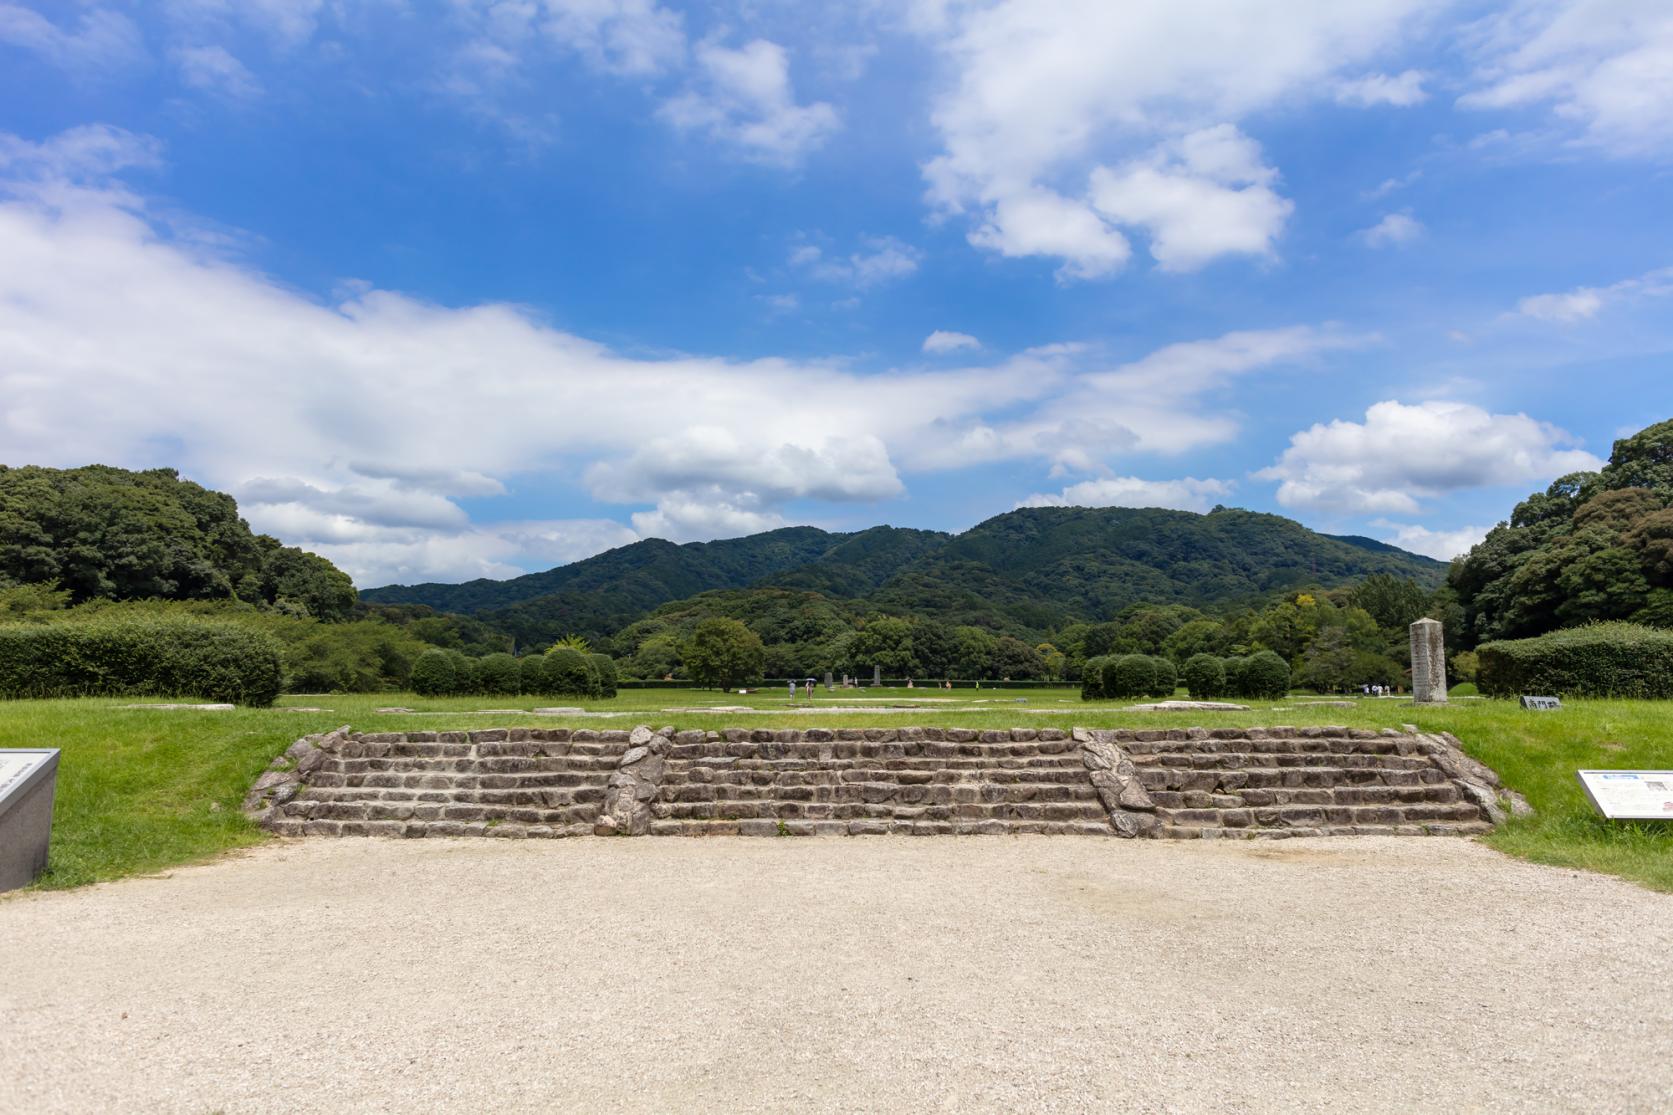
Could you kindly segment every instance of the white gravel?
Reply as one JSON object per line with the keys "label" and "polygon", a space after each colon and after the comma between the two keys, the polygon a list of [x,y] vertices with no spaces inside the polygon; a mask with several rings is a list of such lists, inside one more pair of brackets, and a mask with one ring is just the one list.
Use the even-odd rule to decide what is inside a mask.
{"label": "white gravel", "polygon": [[1182,844],[1066,838],[294,841],[164,876],[0,902],[0,1110],[22,1112],[986,1110],[1135,1111],[1666,1111],[1673,1107],[1673,899],[1604,877],[1514,862],[1467,841],[1433,838]]}

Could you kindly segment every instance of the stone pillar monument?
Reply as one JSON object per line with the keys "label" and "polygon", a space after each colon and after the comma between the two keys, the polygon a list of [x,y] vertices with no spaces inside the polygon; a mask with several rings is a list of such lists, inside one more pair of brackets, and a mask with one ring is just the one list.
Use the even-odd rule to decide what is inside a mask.
{"label": "stone pillar monument", "polygon": [[829,691],[834,690],[833,675],[831,671],[827,670],[824,676],[824,680],[825,688]]}
{"label": "stone pillar monument", "polygon": [[1417,704],[1441,704],[1447,702],[1443,625],[1437,620],[1425,618],[1410,624],[1410,651],[1414,699]]}
{"label": "stone pillar monument", "polygon": [[881,671],[880,666],[874,664],[874,675],[872,683],[873,687],[881,687]]}

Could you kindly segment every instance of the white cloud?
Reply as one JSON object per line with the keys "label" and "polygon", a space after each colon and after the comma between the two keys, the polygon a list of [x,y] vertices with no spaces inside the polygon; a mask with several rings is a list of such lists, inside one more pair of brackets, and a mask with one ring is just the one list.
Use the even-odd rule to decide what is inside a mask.
{"label": "white cloud", "polygon": [[1479,27],[1479,87],[1459,100],[1464,107],[1495,109],[1545,106],[1581,140],[1619,155],[1667,154],[1673,147],[1673,9],[1663,0],[1516,0]]}
{"label": "white cloud", "polygon": [[1375,225],[1363,230],[1359,235],[1367,245],[1374,248],[1407,244],[1419,238],[1424,233],[1424,226],[1407,212],[1388,213]]}
{"label": "white cloud", "polygon": [[1422,84],[1428,76],[1421,71],[1409,69],[1397,75],[1378,73],[1367,74],[1357,78],[1340,80],[1335,87],[1336,100],[1344,104],[1362,107],[1381,105],[1408,107],[1421,103],[1429,97]]}
{"label": "white cloud", "polygon": [[710,40],[698,45],[695,52],[700,78],[694,87],[664,103],[659,114],[682,131],[699,131],[737,150],[752,161],[792,167],[835,132],[841,123],[835,109],[826,102],[797,105],[790,79],[788,56],[782,46],[759,38],[733,50]]}
{"label": "white cloud", "polygon": [[585,480],[596,499],[620,503],[651,502],[674,490],[710,490],[773,506],[797,498],[833,501],[872,501],[900,495],[904,489],[882,440],[862,433],[808,444],[762,442],[746,432],[723,426],[686,426],[676,435],[643,440],[627,458],[594,463],[586,472]]}
{"label": "white cloud", "polygon": [[266,35],[282,46],[293,47],[313,37],[325,4],[324,0],[164,0],[163,7],[176,25],[200,34],[214,32],[222,25],[237,21]]}
{"label": "white cloud", "polygon": [[1091,176],[1092,207],[1115,223],[1145,228],[1151,237],[1150,252],[1165,271],[1191,271],[1224,254],[1268,255],[1294,205],[1271,190],[1277,173],[1262,162],[1259,146],[1229,124],[1194,132],[1163,146],[1144,159],[1116,169],[1098,168]]}
{"label": "white cloud", "polygon": [[259,81],[236,57],[219,45],[184,47],[174,51],[173,58],[186,85],[200,90],[224,93],[236,98],[248,98],[256,96],[262,90]]}
{"label": "white cloud", "polygon": [[[1419,0],[1359,0],[1355,3],[1295,3],[1290,0],[1177,0],[1171,3],[1111,3],[1107,0],[998,0],[991,3],[920,3],[906,21],[941,51],[953,76],[932,111],[943,151],[924,166],[930,201],[944,214],[975,213],[977,245],[1012,256],[1041,255],[1061,258],[1065,277],[1094,277],[1118,270],[1128,254],[1123,236],[1088,206],[1082,185],[1095,165],[1127,167],[1131,179],[1134,155],[1219,125],[1229,125],[1289,97],[1329,94],[1336,75],[1402,43],[1413,18],[1433,8]],[[1167,258],[1181,270],[1223,242],[1229,251],[1264,254],[1289,205],[1272,195],[1265,176],[1232,190],[1224,179],[1192,171],[1172,155],[1166,165],[1127,181],[1114,202],[1143,227],[1164,226]]]}
{"label": "white cloud", "polygon": [[821,280],[849,284],[864,289],[915,273],[922,258],[922,251],[891,236],[863,237],[864,248],[845,257],[828,258],[818,246],[800,243],[790,254],[790,263]]}
{"label": "white cloud", "polygon": [[1579,287],[1567,292],[1547,293],[1522,298],[1516,312],[1535,319],[1569,325],[1592,319],[1609,304],[1673,294],[1673,268],[1662,268],[1600,288]]}
{"label": "white cloud", "polygon": [[964,349],[978,349],[982,346],[976,337],[962,332],[936,330],[926,337],[921,346],[922,352],[939,355]]}
{"label": "white cloud", "polygon": [[1363,424],[1338,419],[1297,433],[1276,464],[1255,474],[1260,479],[1280,481],[1277,502],[1289,508],[1410,515],[1418,513],[1425,499],[1465,489],[1543,481],[1574,471],[1598,469],[1603,462],[1588,452],[1572,447],[1577,439],[1558,427],[1520,414],[1493,414],[1473,405],[1432,400],[1414,406],[1386,400],[1368,408]]}
{"label": "white cloud", "polygon": [[104,179],[120,171],[137,168],[153,168],[162,164],[162,145],[152,137],[137,135],[120,128],[106,125],[85,125],[69,129],[38,143],[28,141],[7,133],[0,133],[0,170],[14,187],[19,181],[42,182],[79,182]]}
{"label": "white cloud", "polygon": [[140,33],[130,19],[112,8],[94,7],[82,13],[73,30],[67,30],[33,10],[16,3],[0,0],[0,42],[31,50],[55,64],[82,76],[100,77],[113,69],[127,67],[144,58],[146,53]]}
{"label": "white cloud", "polygon": [[1037,493],[1018,503],[1019,507],[1069,506],[1090,507],[1155,507],[1203,512],[1232,491],[1232,485],[1217,479],[1184,478],[1165,480],[1149,480],[1126,476],[1097,478],[1066,487],[1059,493]]}
{"label": "white cloud", "polygon": [[1417,524],[1405,524],[1378,519],[1372,523],[1386,534],[1383,540],[1407,550],[1446,562],[1466,552],[1486,537],[1489,527],[1467,526],[1453,530],[1433,530]]}

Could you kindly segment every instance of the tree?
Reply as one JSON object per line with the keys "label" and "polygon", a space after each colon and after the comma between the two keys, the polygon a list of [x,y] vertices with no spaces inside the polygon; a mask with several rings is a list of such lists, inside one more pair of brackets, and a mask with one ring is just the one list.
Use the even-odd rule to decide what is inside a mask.
{"label": "tree", "polygon": [[1217,654],[1225,652],[1229,644],[1225,625],[1218,621],[1204,618],[1187,622],[1178,628],[1163,641],[1162,650],[1174,663],[1182,663],[1199,654]]}
{"label": "tree", "polygon": [[963,626],[953,629],[957,649],[953,667],[954,676],[963,679],[981,679],[995,676],[992,670],[993,657],[997,649],[997,639],[986,630],[972,626]]}
{"label": "tree", "polygon": [[1613,445],[1609,464],[1602,471],[1601,478],[1605,486],[1612,489],[1634,487],[1673,491],[1673,418],[1646,428],[1627,438],[1617,440]]}
{"label": "tree", "polygon": [[1178,682],[1178,674],[1173,662],[1165,656],[1151,656],[1152,680],[1148,695],[1159,698],[1170,698],[1174,695]]}
{"label": "tree", "polygon": [[1067,662],[1067,657],[1050,642],[1042,642],[1033,649],[1039,654],[1044,670],[1043,677],[1048,680],[1062,680]]}
{"label": "tree", "polygon": [[1104,700],[1108,695],[1105,690],[1104,683],[1106,669],[1111,661],[1110,656],[1096,656],[1085,660],[1082,669],[1082,684],[1081,695],[1083,700]]}
{"label": "tree", "polygon": [[699,623],[683,649],[682,656],[686,670],[693,680],[703,687],[729,688],[759,676],[763,658],[763,644],[758,636],[738,620],[715,618]]}
{"label": "tree", "polygon": [[1037,649],[1011,636],[1002,636],[996,642],[990,668],[993,674],[1001,678],[1013,680],[1030,680],[1039,678],[1044,672],[1044,662]]}
{"label": "tree", "polygon": [[1154,665],[1155,660],[1151,656],[1132,654],[1110,659],[1104,670],[1104,693],[1110,698],[1131,698],[1149,695],[1156,686],[1157,677]]}
{"label": "tree", "polygon": [[858,675],[869,674],[875,666],[885,674],[892,677],[908,676],[917,673],[919,664],[913,652],[913,626],[908,620],[887,616],[872,616],[855,635],[849,647],[850,671]]}
{"label": "tree", "polygon": [[568,634],[556,640],[549,649],[555,649],[561,647],[573,650],[583,654],[591,653],[591,648],[587,639],[577,634]]}
{"label": "tree", "polygon": [[551,691],[548,675],[546,657],[541,654],[531,654],[519,659],[519,673],[520,689],[522,693],[532,695],[544,695]]}
{"label": "tree", "polygon": [[617,671],[615,661],[608,654],[594,653],[587,656],[593,667],[594,675],[597,680],[597,691],[594,695],[601,698],[614,698],[617,694]]}
{"label": "tree", "polygon": [[1260,651],[1249,658],[1242,674],[1242,679],[1246,694],[1252,697],[1276,700],[1284,697],[1288,692],[1290,684],[1290,667],[1278,654],[1271,651]]}
{"label": "tree", "polygon": [[1353,589],[1348,598],[1352,604],[1368,613],[1379,627],[1400,632],[1406,631],[1411,623],[1424,616],[1428,595],[1411,579],[1380,573],[1369,576]]}
{"label": "tree", "polygon": [[476,671],[477,690],[481,693],[491,695],[517,695],[521,688],[521,669],[515,657],[506,652],[498,652],[479,659]]}
{"label": "tree", "polygon": [[642,642],[629,660],[628,670],[632,676],[648,679],[659,679],[673,675],[680,666],[680,650],[677,638],[671,632],[657,635]]}
{"label": "tree", "polygon": [[957,654],[958,644],[953,632],[946,624],[930,619],[918,619],[913,623],[912,646],[920,671],[928,677],[947,677],[951,675]]}
{"label": "tree", "polygon": [[545,656],[548,692],[558,695],[577,697],[595,696],[600,688],[596,670],[585,654],[568,646],[558,646],[548,651]]}

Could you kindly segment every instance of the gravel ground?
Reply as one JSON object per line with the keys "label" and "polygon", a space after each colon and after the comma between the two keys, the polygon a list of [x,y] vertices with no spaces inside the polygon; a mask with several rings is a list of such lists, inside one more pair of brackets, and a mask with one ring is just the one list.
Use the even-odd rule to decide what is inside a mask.
{"label": "gravel ground", "polygon": [[543,842],[322,840],[283,843],[170,875],[0,902],[0,1110],[23,1112],[878,1110],[1185,1111],[1665,1111],[1673,1107],[1673,900],[1606,877],[1520,864],[1467,841],[1433,838],[1183,844],[1060,838],[714,839]]}

